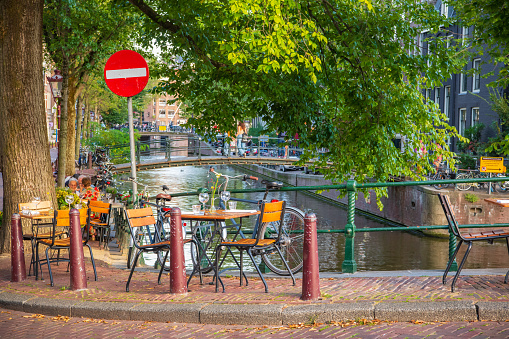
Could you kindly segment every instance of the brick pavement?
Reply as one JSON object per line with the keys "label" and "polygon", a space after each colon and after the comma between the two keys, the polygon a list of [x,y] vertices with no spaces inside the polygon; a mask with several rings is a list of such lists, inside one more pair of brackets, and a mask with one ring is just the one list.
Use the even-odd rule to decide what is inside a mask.
{"label": "brick pavement", "polygon": [[[42,267],[45,280],[35,281],[35,277],[28,277],[24,283],[10,283],[10,255],[0,255],[0,289],[8,292],[24,294],[35,294],[40,297],[67,299],[80,299],[88,301],[163,303],[171,302],[186,303],[246,303],[258,304],[262,303],[309,304],[347,303],[356,301],[395,302],[466,300],[477,301],[502,301],[509,302],[509,284],[503,284],[504,277],[499,275],[470,276],[461,275],[456,285],[456,291],[452,294],[449,287],[453,277],[448,278],[448,285],[442,285],[440,276],[361,277],[341,277],[320,279],[321,300],[313,302],[300,300],[302,284],[302,280],[298,278],[296,286],[291,286],[291,280],[286,278],[268,278],[269,293],[264,293],[263,283],[255,276],[249,278],[249,287],[240,287],[238,276],[230,276],[223,278],[227,293],[215,293],[215,287],[207,283],[213,278],[205,276],[205,285],[200,285],[198,277],[192,279],[187,295],[169,295],[169,274],[163,274],[161,286],[157,284],[157,273],[154,269],[134,272],[129,293],[125,293],[125,283],[130,271],[126,269],[119,269],[103,261],[96,259],[99,280],[94,282],[92,268],[88,259],[86,265],[88,284],[88,290],[77,292],[69,291],[70,279],[66,264],[52,265],[55,287],[50,287],[47,266]],[[100,257],[98,246],[95,242],[93,248],[96,256]],[[28,255],[26,261],[28,269]]]}
{"label": "brick pavement", "polygon": [[[148,269],[143,269],[134,273],[129,293],[125,292],[125,284],[130,270],[121,267],[126,259],[119,259],[117,263],[111,261],[107,252],[99,250],[97,242],[92,242],[99,280],[94,282],[92,268],[88,259],[86,263],[88,289],[83,291],[69,291],[70,279],[66,264],[52,265],[55,287],[50,286],[47,266],[43,266],[44,280],[35,281],[35,277],[28,277],[26,281],[19,283],[10,283],[10,255],[0,255],[0,291],[22,296],[26,299],[31,297],[46,298],[57,303],[95,302],[110,303],[116,306],[129,303],[156,305],[219,305],[223,304],[252,305],[280,305],[283,310],[289,307],[314,306],[323,308],[340,305],[348,307],[368,303],[372,309],[374,305],[407,305],[430,304],[424,302],[466,302],[471,309],[474,303],[491,302],[490,306],[495,305],[502,305],[502,317],[492,318],[475,317],[474,319],[497,320],[509,319],[509,284],[503,284],[504,275],[462,275],[457,283],[456,292],[450,293],[451,276],[446,286],[442,285],[440,276],[378,276],[364,277],[353,275],[336,275],[332,277],[320,279],[322,298],[317,301],[300,301],[302,280],[298,278],[296,286],[291,286],[291,280],[287,278],[268,278],[269,293],[264,293],[263,283],[256,277],[249,278],[249,287],[240,287],[238,277],[223,277],[227,293],[214,293],[215,286],[208,284],[212,278],[205,276],[205,285],[200,285],[197,277],[192,280],[187,295],[173,295],[169,293],[169,275],[163,276],[161,285],[157,285],[157,271]],[[427,320],[424,317],[420,319],[416,315],[415,320]],[[455,320],[471,320],[463,317]],[[389,317],[381,319],[397,320]],[[26,255],[27,269],[29,263]]]}
{"label": "brick pavement", "polygon": [[507,322],[450,322],[446,323],[402,322],[374,322],[364,325],[360,322],[339,322],[327,324],[312,324],[292,326],[254,326],[195,324],[146,322],[140,321],[110,320],[46,316],[37,314],[0,309],[0,333],[17,339],[42,337],[47,338],[168,338],[176,337],[181,338],[198,338],[202,339],[213,338],[324,338],[443,338],[509,338],[509,326]]}

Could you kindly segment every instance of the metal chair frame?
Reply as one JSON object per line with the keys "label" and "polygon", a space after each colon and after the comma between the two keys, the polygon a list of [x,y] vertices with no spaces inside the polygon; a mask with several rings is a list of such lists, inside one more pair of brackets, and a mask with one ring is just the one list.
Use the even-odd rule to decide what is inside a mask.
{"label": "metal chair frame", "polygon": [[[243,252],[246,251],[265,287],[265,292],[268,293],[268,287],[261,271],[255,261],[253,251],[260,251],[272,249],[276,249],[281,259],[285,265],[292,278],[295,287],[295,278],[281,252],[280,248],[280,244],[286,204],[285,200],[271,203],[263,202],[261,205],[261,211],[258,222],[258,226],[256,237],[250,238],[244,238],[237,240],[221,242],[216,248],[216,267],[215,271],[216,293],[218,290],[218,285],[220,282],[224,293],[225,290],[224,285],[219,275],[220,266],[224,262],[224,258],[220,263],[219,256],[220,258],[221,247],[234,247],[238,249],[240,253],[239,267],[240,271],[240,286],[243,286],[243,275],[246,281],[246,286],[248,286],[248,282],[247,278],[243,272]],[[277,239],[264,239],[262,230],[264,230],[263,223],[275,222],[279,220],[279,230]],[[232,253],[229,248],[227,252]],[[236,263],[238,261],[234,258]]]}
{"label": "metal chair frame", "polygon": [[[53,221],[49,222],[40,222],[40,220],[35,220],[37,221],[32,221],[32,233],[23,234],[23,240],[31,242],[31,247],[32,251],[31,260],[29,268],[29,276],[31,275],[32,267],[34,268],[33,274],[36,275],[35,269],[36,269],[35,261],[36,259],[36,241],[39,239],[47,239],[51,237],[51,232],[39,233],[39,228],[48,228],[53,225]],[[52,205],[50,201],[42,201],[36,206],[34,202],[22,203],[18,203],[18,213],[22,213],[22,207],[27,207],[31,212],[35,211],[39,212],[46,211],[52,209]],[[47,219],[51,219],[50,215]],[[42,270],[41,272],[41,278],[42,276]]]}
{"label": "metal chair frame", "polygon": [[110,219],[112,207],[112,203],[107,203],[100,201],[89,201],[89,207],[92,213],[98,213],[100,217],[91,218],[90,225],[98,230],[99,243],[99,247],[101,247],[101,244],[104,240],[104,248],[108,247],[108,242],[110,238],[111,234]]}
{"label": "metal chair frame", "polygon": [[[140,244],[136,236],[136,232],[135,228],[139,228],[146,227],[148,233],[152,232],[151,231],[149,226],[154,226],[154,230],[156,230],[156,220],[153,215],[151,207],[145,207],[147,208],[135,209],[129,209],[125,210],[126,216],[133,241],[133,243],[136,249],[136,253],[126,285],[126,291],[129,292],[129,286],[133,273],[138,261],[139,256],[144,252],[152,252],[156,253],[160,251],[166,251],[158,276],[158,284],[160,284],[161,277],[170,249],[170,240],[161,240],[160,235],[154,234],[153,236],[149,234],[149,239],[155,239],[155,241],[144,245]],[[184,244],[193,241],[190,239],[183,239]],[[202,281],[201,271],[199,271],[200,275],[200,281]]]}
{"label": "metal chair frame", "polygon": [[[70,250],[70,238],[56,239],[62,232],[56,230],[57,227],[65,229],[70,227],[69,210],[55,210],[54,213],[53,224],[50,238],[40,239],[37,240],[36,249],[36,263],[45,264],[39,260],[39,244],[47,246],[45,252],[46,258],[46,262],[50,276],[51,286],[54,286],[53,277],[51,267],[51,262],[56,262],[65,261],[69,263],[67,270],[69,272],[70,258],[57,257],[56,259],[50,259],[49,250]],[[84,225],[82,228],[82,240],[83,246],[88,246],[94,271],[95,281],[97,281],[97,273],[93,253],[91,247],[88,243],[89,237],[90,215],[90,209],[80,209],[80,225]],[[36,268],[36,280],[38,279],[37,270]]]}
{"label": "metal chair frame", "polygon": [[[453,255],[449,260],[447,267],[443,275],[442,281],[445,286],[447,275],[457,255],[462,244],[467,242],[468,246],[455,275],[451,287],[451,292],[454,292],[455,284],[465,263],[474,242],[477,241],[488,241],[491,245],[495,239],[505,239],[509,254],[509,232],[502,230],[497,230],[485,231],[477,233],[461,233],[450,203],[449,197],[445,195],[439,194],[438,196],[448,222],[450,232],[454,234],[459,241],[459,242]],[[507,283],[509,275],[509,271],[505,274],[504,283]]]}

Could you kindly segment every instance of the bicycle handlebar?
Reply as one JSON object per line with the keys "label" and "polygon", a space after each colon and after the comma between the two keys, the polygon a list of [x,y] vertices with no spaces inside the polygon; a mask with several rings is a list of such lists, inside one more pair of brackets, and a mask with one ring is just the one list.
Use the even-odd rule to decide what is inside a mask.
{"label": "bicycle handlebar", "polygon": [[248,180],[252,180],[255,181],[259,180],[258,177],[256,177],[248,175],[244,175],[230,176],[216,172],[212,166],[211,168],[210,166],[209,171],[217,176],[223,177],[226,179],[240,179],[244,181]]}

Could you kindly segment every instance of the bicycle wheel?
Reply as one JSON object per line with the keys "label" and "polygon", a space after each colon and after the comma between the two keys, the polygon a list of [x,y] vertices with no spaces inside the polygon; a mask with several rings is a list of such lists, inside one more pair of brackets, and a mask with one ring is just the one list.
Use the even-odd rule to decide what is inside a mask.
{"label": "bicycle wheel", "polygon": [[[493,183],[495,191],[500,192],[505,192],[508,190],[509,186],[509,181],[503,181],[501,182],[497,182]],[[502,174],[498,174],[497,177],[504,177],[506,176]]]}
{"label": "bicycle wheel", "polygon": [[[304,212],[292,207],[287,207],[285,211],[283,230],[284,234],[281,235],[281,252],[288,264],[292,273],[296,273],[302,269],[303,263],[304,223]],[[279,275],[289,275],[289,273],[280,257],[277,251],[262,253],[262,259],[266,266],[273,272]],[[277,238],[277,234],[279,227],[278,221],[264,224],[262,230],[265,238]]]}
{"label": "bicycle wheel", "polygon": [[[438,173],[431,179],[434,180],[443,180],[450,179],[448,174],[441,172],[439,173]],[[434,182],[433,186],[435,189],[440,190],[448,187],[450,185],[448,184],[444,184],[439,181],[435,183]]]}
{"label": "bicycle wheel", "polygon": [[[472,186],[472,184],[470,183],[457,183],[456,185],[456,189],[463,191],[469,190]],[[464,173],[461,173],[456,176],[456,179],[468,179],[472,177],[468,174]]]}
{"label": "bicycle wheel", "polygon": [[[215,258],[215,251],[218,244],[224,239],[226,239],[227,233],[227,229],[222,227],[226,224],[224,222],[218,223],[222,230],[216,230],[213,223],[200,222],[200,224],[195,227],[195,240],[201,244],[202,248],[206,248],[206,253],[214,266],[216,265]],[[200,248],[199,248],[193,243],[191,243],[191,257],[194,265],[198,265],[198,259],[202,253]],[[202,273],[209,273],[213,268],[208,260],[204,256],[200,262],[200,265]]]}

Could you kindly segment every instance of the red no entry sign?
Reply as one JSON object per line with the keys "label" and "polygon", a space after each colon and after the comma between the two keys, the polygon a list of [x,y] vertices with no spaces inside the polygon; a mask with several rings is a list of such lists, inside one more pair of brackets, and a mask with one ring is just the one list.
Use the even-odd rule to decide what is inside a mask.
{"label": "red no entry sign", "polygon": [[105,80],[107,85],[111,91],[120,96],[127,97],[131,97],[141,92],[145,87],[148,81],[149,76],[149,72],[147,64],[144,58],[137,52],[130,50],[122,50],[112,55],[108,60],[105,66],[104,73]]}

